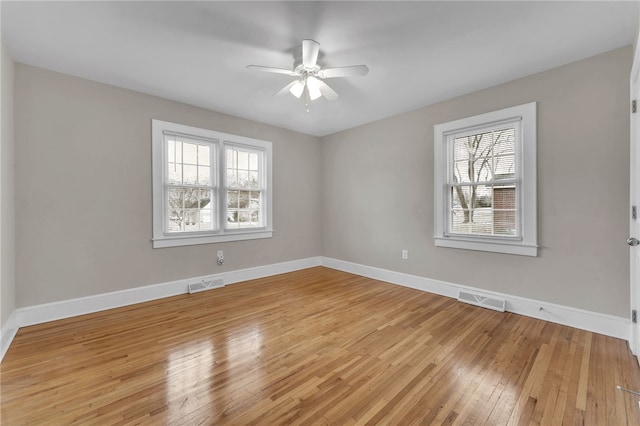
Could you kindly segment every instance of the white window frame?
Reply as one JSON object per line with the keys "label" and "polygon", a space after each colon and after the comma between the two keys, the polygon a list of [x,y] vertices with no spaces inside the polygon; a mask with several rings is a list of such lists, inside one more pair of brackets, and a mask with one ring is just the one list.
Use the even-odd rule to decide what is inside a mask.
{"label": "white window frame", "polygon": [[[214,131],[160,120],[152,119],[152,157],[153,235],[152,240],[153,248],[160,248],[259,239],[272,237],[273,232],[272,195],[273,191],[272,170],[272,146],[271,142]],[[217,162],[211,166],[215,168],[213,185],[217,188],[211,201],[216,207],[216,216],[214,220],[214,230],[183,233],[165,232],[165,225],[167,210],[165,203],[165,178],[167,159],[165,133],[176,134],[208,141],[213,151],[212,157]],[[261,177],[261,213],[263,226],[250,228],[226,229],[227,212],[226,203],[226,148],[228,144],[262,152]]]}
{"label": "white window frame", "polygon": [[[434,221],[434,241],[436,246],[520,255],[537,256],[537,179],[536,174],[537,140],[536,101],[526,104],[439,124],[434,126]],[[452,163],[452,155],[448,142],[451,135],[472,131],[482,132],[485,128],[518,120],[515,151],[516,177],[519,187],[516,204],[521,222],[520,229],[521,235],[517,237],[507,236],[486,236],[449,233],[449,207],[451,187],[448,183],[448,177]]]}

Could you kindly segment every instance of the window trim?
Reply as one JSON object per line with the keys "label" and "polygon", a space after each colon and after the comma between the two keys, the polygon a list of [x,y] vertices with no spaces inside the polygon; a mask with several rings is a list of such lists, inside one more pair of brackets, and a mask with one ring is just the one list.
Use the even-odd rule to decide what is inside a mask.
{"label": "window trim", "polygon": [[[272,237],[273,231],[272,221],[273,217],[273,206],[272,197],[273,191],[272,168],[272,143],[267,141],[229,134],[160,120],[152,119],[152,208],[153,212],[152,235],[152,242],[153,248],[160,248],[268,238]],[[211,141],[215,152],[213,156],[216,160],[214,176],[215,180],[214,184],[217,188],[217,195],[212,202],[216,204],[216,229],[209,231],[182,233],[165,233],[166,212],[165,207],[165,187],[164,176],[166,164],[164,136],[165,132],[198,138]],[[264,215],[264,226],[258,228],[226,229],[226,207],[223,203],[226,199],[226,154],[225,149],[228,144],[263,151],[262,171],[265,184],[263,189],[265,205],[261,207]]]}
{"label": "window trim", "polygon": [[[536,175],[537,139],[537,102],[525,104],[439,124],[434,126],[434,242],[436,246],[530,256],[537,256],[537,179]],[[448,234],[447,174],[449,170],[450,156],[447,141],[449,135],[493,126],[503,122],[509,122],[520,120],[520,133],[516,146],[517,178],[520,184],[520,192],[516,201],[521,213],[521,238],[510,237],[452,234]]]}

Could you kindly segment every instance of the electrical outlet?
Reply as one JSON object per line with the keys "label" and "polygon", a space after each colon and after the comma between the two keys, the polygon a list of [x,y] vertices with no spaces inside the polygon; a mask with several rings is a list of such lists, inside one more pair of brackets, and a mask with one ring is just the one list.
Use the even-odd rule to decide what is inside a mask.
{"label": "electrical outlet", "polygon": [[403,251],[402,249],[402,258],[403,260],[407,260],[408,258],[408,250],[404,249]]}
{"label": "electrical outlet", "polygon": [[217,255],[217,263],[218,265],[222,265],[224,262],[224,255],[223,250],[218,250]]}

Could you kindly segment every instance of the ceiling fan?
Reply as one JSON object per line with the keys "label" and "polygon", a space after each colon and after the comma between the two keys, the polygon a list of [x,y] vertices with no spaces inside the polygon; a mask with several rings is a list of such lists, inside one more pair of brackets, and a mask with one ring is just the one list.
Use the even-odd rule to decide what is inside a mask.
{"label": "ceiling fan", "polygon": [[322,80],[326,79],[339,77],[362,76],[367,74],[369,70],[366,65],[359,65],[331,68],[323,68],[318,63],[318,58],[320,50],[320,46],[318,42],[310,39],[304,39],[302,42],[302,55],[301,60],[294,62],[293,70],[255,65],[248,65],[247,67],[255,70],[288,75],[297,78],[275,94],[280,95],[289,92],[299,99],[304,96],[306,103],[308,113],[308,106],[309,102],[322,96],[329,100],[334,100],[338,98],[338,94],[328,85]]}

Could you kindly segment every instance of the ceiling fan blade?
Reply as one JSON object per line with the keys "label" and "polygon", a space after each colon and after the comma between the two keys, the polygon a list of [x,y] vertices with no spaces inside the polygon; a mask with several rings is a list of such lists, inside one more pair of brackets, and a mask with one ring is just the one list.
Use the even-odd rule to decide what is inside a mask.
{"label": "ceiling fan blade", "polygon": [[289,88],[290,93],[294,95],[295,97],[300,98],[302,95],[306,86],[305,82],[301,80],[296,80],[293,85]]}
{"label": "ceiling fan blade", "polygon": [[319,53],[319,43],[313,40],[309,39],[302,40],[302,60],[303,66],[308,68],[312,68],[316,66]]}
{"label": "ceiling fan blade", "polygon": [[296,76],[299,74],[297,74],[293,71],[285,69],[270,67],[254,65],[248,65],[247,68],[253,69],[259,71],[274,73],[283,74],[291,76]]}
{"label": "ceiling fan blade", "polygon": [[352,66],[322,69],[318,74],[319,77],[324,78],[346,77],[353,76],[363,76],[368,74],[369,70],[366,65],[356,65]]}
{"label": "ceiling fan blade", "polygon": [[314,100],[322,96],[322,93],[320,89],[320,80],[315,77],[311,76],[308,76],[306,80],[307,86],[307,90],[310,100]]}
{"label": "ceiling fan blade", "polygon": [[275,94],[274,96],[280,96],[289,93],[290,89],[295,85],[298,80],[295,80],[293,81],[287,85],[282,89],[276,93]]}
{"label": "ceiling fan blade", "polygon": [[339,96],[333,89],[324,82],[323,81],[318,79],[317,81],[318,83],[318,87],[322,95],[328,100],[334,100],[338,98]]}

